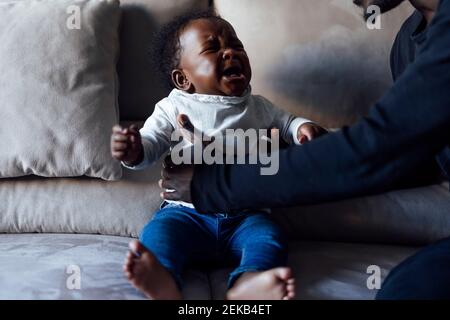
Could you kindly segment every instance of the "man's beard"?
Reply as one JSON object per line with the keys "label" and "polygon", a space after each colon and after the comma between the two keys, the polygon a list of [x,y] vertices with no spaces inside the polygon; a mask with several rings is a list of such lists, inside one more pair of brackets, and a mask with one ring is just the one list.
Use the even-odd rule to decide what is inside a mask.
{"label": "man's beard", "polygon": [[395,8],[401,4],[404,0],[353,0],[353,3],[358,6],[363,8],[364,10],[364,15],[365,19],[366,19],[372,15],[367,13],[367,8],[372,5],[378,6],[380,9],[381,13],[384,13],[389,11]]}

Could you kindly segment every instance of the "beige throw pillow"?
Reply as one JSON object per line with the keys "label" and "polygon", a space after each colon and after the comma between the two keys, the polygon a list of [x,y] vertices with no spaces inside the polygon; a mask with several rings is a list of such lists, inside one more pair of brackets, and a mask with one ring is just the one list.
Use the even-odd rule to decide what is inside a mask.
{"label": "beige throw pillow", "polygon": [[122,171],[119,163],[110,156],[109,139],[112,126],[118,122],[118,82],[115,68],[118,57],[118,31],[120,19],[120,9],[118,0],[91,0],[87,1],[65,0],[22,0],[24,1],[0,2],[0,178],[22,176],[31,174],[48,177],[64,177],[85,175],[110,180],[120,179]]}

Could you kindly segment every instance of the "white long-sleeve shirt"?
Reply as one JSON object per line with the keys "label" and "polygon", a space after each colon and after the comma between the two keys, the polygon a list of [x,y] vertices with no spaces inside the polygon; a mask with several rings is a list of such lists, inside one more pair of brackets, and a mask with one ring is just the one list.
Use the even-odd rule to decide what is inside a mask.
{"label": "white long-sleeve shirt", "polygon": [[178,129],[177,122],[177,115],[186,114],[195,128],[202,132],[207,132],[209,136],[224,135],[226,129],[241,129],[245,131],[249,129],[263,129],[278,128],[281,136],[286,142],[299,144],[297,136],[298,128],[303,124],[312,121],[294,116],[276,107],[269,101],[261,96],[251,94],[250,87],[242,97],[234,97],[198,94],[191,94],[175,89],[165,98],[156,104],[153,114],[148,118],[140,131],[144,152],[143,162],[133,167],[123,165],[129,169],[138,170],[145,169],[160,158],[166,152],[179,141],[171,142],[171,136],[174,130]]}

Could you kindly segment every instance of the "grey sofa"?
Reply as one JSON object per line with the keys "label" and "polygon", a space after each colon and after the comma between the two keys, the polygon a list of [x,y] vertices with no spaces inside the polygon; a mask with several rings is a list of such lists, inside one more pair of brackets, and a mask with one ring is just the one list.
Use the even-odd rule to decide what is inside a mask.
{"label": "grey sofa", "polygon": [[[388,62],[389,48],[401,23],[412,10],[406,4],[382,19],[383,30],[370,31],[366,29],[358,11],[349,1],[271,0],[220,0],[212,2],[205,0],[122,0],[121,56],[117,68],[121,84],[119,99],[122,122],[142,123],[152,111],[152,106],[167,93],[151,71],[147,55],[150,33],[156,26],[189,9],[203,9],[212,5],[233,24],[248,50],[254,71],[253,90],[267,97],[282,107],[296,114],[311,118],[329,127],[337,127],[352,123],[365,114],[368,108],[390,85]],[[157,183],[161,166],[157,164],[143,172],[125,171],[121,181],[111,182],[88,178],[40,178],[35,176],[0,180],[0,299],[144,299],[128,282],[121,272],[128,243],[151,217],[160,204]],[[450,197],[448,183],[437,184],[333,203],[273,210],[273,215],[290,237],[290,263],[297,277],[297,299],[373,299],[378,289],[367,286],[371,274],[369,266],[379,266],[382,281],[394,266],[426,244],[450,235]],[[183,294],[186,299],[224,299],[228,269],[206,271],[188,270]],[[74,273],[79,274],[79,287],[70,286]],[[32,206],[24,205],[24,197],[31,200]]]}

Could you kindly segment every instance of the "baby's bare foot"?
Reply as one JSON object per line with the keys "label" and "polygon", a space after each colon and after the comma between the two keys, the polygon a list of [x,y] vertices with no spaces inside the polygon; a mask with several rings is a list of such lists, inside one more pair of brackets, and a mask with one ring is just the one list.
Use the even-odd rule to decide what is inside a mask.
{"label": "baby's bare foot", "polygon": [[295,294],[295,280],[292,275],[292,271],[290,268],[280,267],[261,272],[248,272],[241,275],[232,288],[227,292],[227,300],[289,300],[294,298]]}
{"label": "baby's bare foot", "polygon": [[159,262],[155,256],[138,241],[135,240],[130,243],[130,250],[127,255],[124,266],[124,273],[133,286],[145,294],[149,299],[162,300],[174,300],[183,298],[172,276]]}

